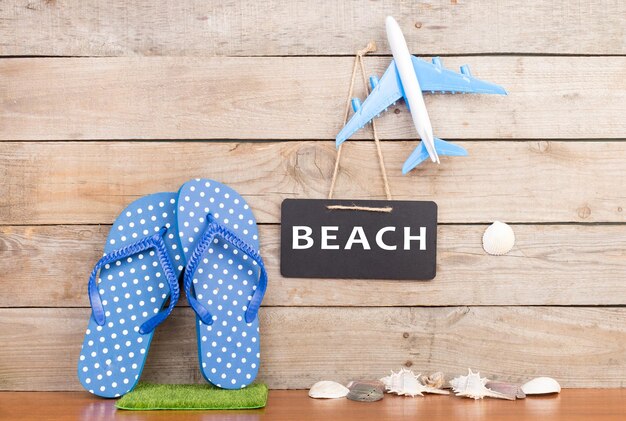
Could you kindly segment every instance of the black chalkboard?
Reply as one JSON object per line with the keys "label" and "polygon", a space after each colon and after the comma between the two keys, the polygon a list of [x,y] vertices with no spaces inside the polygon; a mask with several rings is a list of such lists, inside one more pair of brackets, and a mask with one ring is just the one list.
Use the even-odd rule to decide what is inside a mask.
{"label": "black chalkboard", "polygon": [[[282,204],[281,219],[281,274],[285,277],[318,278],[348,278],[414,280],[427,280],[435,277],[436,267],[437,206],[435,202],[424,201],[316,200],[285,199]],[[328,206],[365,207],[380,209],[391,208],[390,212],[381,212],[361,210],[329,209]]]}

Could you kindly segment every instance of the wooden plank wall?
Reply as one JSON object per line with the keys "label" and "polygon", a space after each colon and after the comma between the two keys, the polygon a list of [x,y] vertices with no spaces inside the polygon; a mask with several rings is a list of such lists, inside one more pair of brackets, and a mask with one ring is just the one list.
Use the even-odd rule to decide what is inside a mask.
{"label": "wooden plank wall", "polygon": [[[81,390],[74,371],[89,311],[86,290],[87,275],[100,254],[111,222],[126,204],[146,193],[176,190],[187,178],[208,177],[230,184],[247,198],[261,223],[261,244],[271,277],[261,317],[263,358],[260,378],[274,388],[306,388],[319,379],[376,378],[402,366],[423,372],[442,370],[451,375],[471,367],[497,379],[519,381],[537,375],[552,375],[569,387],[622,387],[626,378],[626,117],[626,3],[619,1],[440,1],[404,2],[272,0],[150,2],[138,0],[110,4],[91,0],[7,0],[0,3],[0,288],[0,390]],[[406,108],[401,104],[378,121],[393,195],[398,199],[437,200],[440,212],[438,274],[433,282],[285,279],[279,273],[279,205],[284,198],[325,198],[336,156],[332,140],[340,127],[354,51],[374,39],[380,49],[365,61],[369,70],[380,73],[390,59],[383,26],[386,14],[394,15],[402,25],[412,52],[426,57],[440,53],[451,68],[469,62],[476,76],[504,85],[509,96],[428,96],[426,100],[437,135],[460,142],[471,153],[468,158],[445,159],[440,167],[426,164],[407,176],[400,175],[401,162],[417,143]],[[200,382],[192,314],[184,299],[169,321],[158,330],[145,370],[145,379],[166,382]],[[383,198],[383,192],[370,133],[365,131],[346,144],[336,194],[338,198]],[[486,256],[481,247],[481,232],[494,219],[512,223],[518,240],[515,249],[505,257]]]}

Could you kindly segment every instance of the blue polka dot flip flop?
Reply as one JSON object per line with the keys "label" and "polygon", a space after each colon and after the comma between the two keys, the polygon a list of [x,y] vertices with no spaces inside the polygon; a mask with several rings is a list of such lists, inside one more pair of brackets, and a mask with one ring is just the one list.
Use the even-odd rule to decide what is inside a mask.
{"label": "blue polka dot flip flop", "polygon": [[245,200],[231,188],[212,180],[197,179],[184,184],[179,191],[178,202],[178,224],[180,240],[187,263],[184,278],[185,289],[189,303],[196,313],[199,357],[202,372],[207,381],[221,388],[238,389],[249,385],[257,375],[260,357],[259,326],[257,314],[267,286],[267,275],[259,252],[258,232],[255,218]]}
{"label": "blue polka dot flip flop", "polygon": [[87,328],[78,363],[78,377],[83,386],[92,393],[104,397],[118,397],[132,390],[138,381],[144,365],[155,328],[170,314],[179,297],[178,278],[183,268],[184,257],[180,254],[176,223],[176,193],[159,193],[144,197],[130,204],[115,221],[107,238],[103,256],[94,268],[89,280],[88,289],[92,312]]}

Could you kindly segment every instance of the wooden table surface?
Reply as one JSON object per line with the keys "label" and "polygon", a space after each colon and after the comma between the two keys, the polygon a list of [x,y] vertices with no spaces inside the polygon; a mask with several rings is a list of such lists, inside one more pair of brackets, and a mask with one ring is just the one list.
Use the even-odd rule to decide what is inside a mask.
{"label": "wooden table surface", "polygon": [[126,411],[114,409],[114,400],[101,399],[82,392],[0,392],[0,419],[13,420],[97,420],[101,419],[148,420],[256,420],[338,420],[357,419],[361,421],[372,420],[399,420],[408,419],[431,420],[439,419],[446,420],[595,420],[626,420],[626,389],[564,389],[560,395],[529,398],[512,402],[493,399],[475,400],[433,395],[413,398],[386,395],[382,401],[371,403],[352,402],[346,399],[328,400],[316,400],[309,398],[305,390],[271,390],[267,407],[260,410],[226,411]]}

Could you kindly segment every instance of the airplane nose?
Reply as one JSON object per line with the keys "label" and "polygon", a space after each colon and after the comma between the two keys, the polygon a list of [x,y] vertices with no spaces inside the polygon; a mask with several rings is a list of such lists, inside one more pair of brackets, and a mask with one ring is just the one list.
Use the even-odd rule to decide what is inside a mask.
{"label": "airplane nose", "polygon": [[391,16],[387,16],[385,22],[386,31],[389,38],[389,33],[392,32],[400,32],[401,34],[400,28],[396,20]]}

